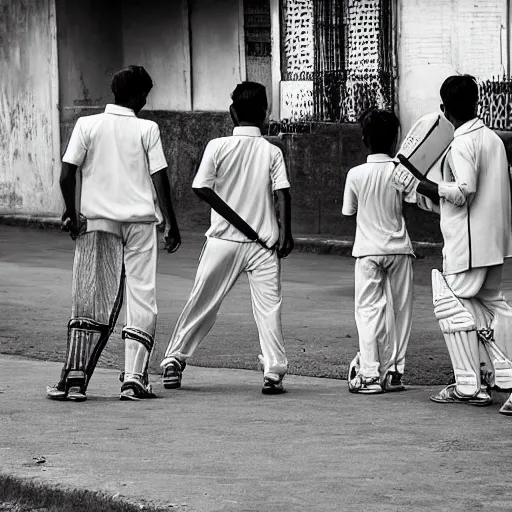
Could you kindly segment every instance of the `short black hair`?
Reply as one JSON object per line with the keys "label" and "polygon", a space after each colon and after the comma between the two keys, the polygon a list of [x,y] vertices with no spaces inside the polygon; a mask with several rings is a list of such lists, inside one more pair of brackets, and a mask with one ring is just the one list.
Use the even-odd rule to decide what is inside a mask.
{"label": "short black hair", "polygon": [[463,75],[456,75],[448,77],[441,86],[440,93],[441,99],[446,110],[455,118],[459,121],[468,121],[476,116],[476,109],[479,98],[478,86],[475,78],[467,74]]}
{"label": "short black hair", "polygon": [[360,120],[364,142],[373,152],[389,153],[392,149],[397,137],[400,124],[396,115],[390,111],[373,108],[366,111],[361,115]]}
{"label": "short black hair", "polygon": [[233,103],[233,107],[236,113],[239,122],[246,122],[256,124],[262,123],[265,119],[268,107],[267,95],[265,87],[259,83],[247,81],[237,85],[231,96]]}
{"label": "short black hair", "polygon": [[130,65],[116,73],[112,80],[111,88],[115,98],[116,103],[125,103],[137,98],[143,94],[148,94],[151,90],[153,86],[152,79],[145,69],[141,66]]}

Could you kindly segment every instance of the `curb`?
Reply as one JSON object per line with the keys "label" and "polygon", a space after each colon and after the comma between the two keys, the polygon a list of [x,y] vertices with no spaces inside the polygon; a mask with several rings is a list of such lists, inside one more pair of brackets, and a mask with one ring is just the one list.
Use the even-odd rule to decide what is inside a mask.
{"label": "curb", "polygon": [[[295,245],[295,249],[300,252],[307,252],[319,254],[329,254],[352,257],[353,238],[327,238],[319,236],[309,237],[299,236],[294,239]],[[61,224],[60,218],[56,217],[49,217],[26,215],[0,214],[0,224],[6,225],[44,229],[55,229],[60,230]],[[412,242],[417,259],[421,259],[426,256],[437,256],[441,254],[442,244],[430,242]]]}

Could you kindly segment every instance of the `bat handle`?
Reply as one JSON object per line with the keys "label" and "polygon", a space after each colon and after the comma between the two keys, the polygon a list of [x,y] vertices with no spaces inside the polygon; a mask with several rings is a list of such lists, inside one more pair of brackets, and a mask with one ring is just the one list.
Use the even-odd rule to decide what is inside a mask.
{"label": "bat handle", "polygon": [[400,154],[398,154],[396,158],[397,158],[402,165],[416,178],[422,182],[425,178],[421,173],[404,155]]}

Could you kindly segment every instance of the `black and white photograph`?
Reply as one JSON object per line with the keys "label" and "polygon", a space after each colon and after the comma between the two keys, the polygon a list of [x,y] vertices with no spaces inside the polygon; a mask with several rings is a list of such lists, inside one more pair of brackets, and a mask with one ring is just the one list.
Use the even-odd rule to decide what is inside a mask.
{"label": "black and white photograph", "polygon": [[512,261],[512,0],[0,0],[0,512],[512,512]]}

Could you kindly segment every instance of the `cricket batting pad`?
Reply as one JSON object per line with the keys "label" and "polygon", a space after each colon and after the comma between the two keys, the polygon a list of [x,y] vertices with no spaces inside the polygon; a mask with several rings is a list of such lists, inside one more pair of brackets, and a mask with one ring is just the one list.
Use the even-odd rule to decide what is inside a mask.
{"label": "cricket batting pad", "polygon": [[397,154],[406,158],[423,176],[428,177],[430,181],[438,182],[442,180],[442,174],[441,170],[442,158],[448,148],[454,137],[454,126],[440,113],[430,113],[420,118],[412,127],[403,141]]}
{"label": "cricket batting pad", "polygon": [[448,285],[444,277],[439,271],[434,269],[432,273],[432,282],[434,313],[438,321],[448,349],[455,375],[457,392],[464,396],[473,396],[479,392],[481,386],[479,340],[477,334],[475,321],[471,313],[455,295]]}
{"label": "cricket batting pad", "polygon": [[87,387],[100,356],[115,326],[122,305],[124,284],[123,269],[123,247],[121,238],[111,233],[99,231],[92,231],[77,238],[73,270],[72,297],[72,310],[71,319],[68,325],[68,337],[67,354],[59,387],[69,387],[76,384]]}

